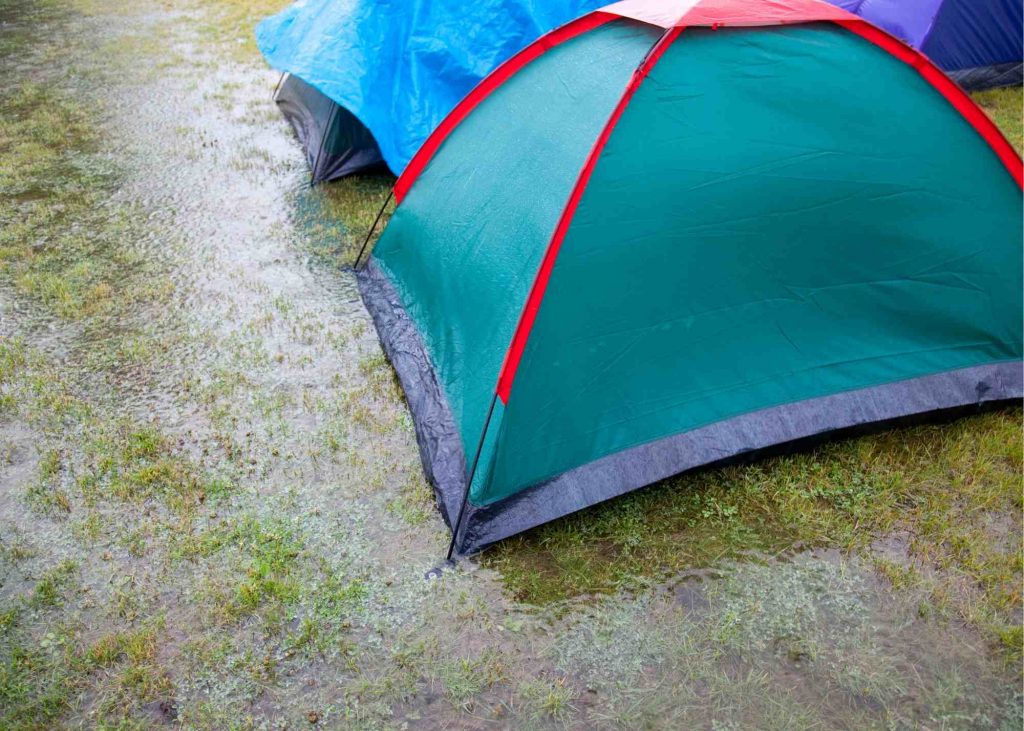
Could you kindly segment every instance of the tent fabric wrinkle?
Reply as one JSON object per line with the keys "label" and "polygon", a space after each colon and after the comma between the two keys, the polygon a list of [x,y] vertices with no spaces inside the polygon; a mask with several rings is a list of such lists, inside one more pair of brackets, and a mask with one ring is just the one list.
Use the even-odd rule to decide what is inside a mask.
{"label": "tent fabric wrinkle", "polygon": [[466,468],[466,459],[454,420],[436,377],[434,368],[422,339],[392,284],[372,259],[358,273],[358,283],[362,297],[379,333],[385,353],[398,375],[411,410],[415,414],[414,427],[425,475],[433,487],[443,518],[449,526],[453,527],[463,499]]}
{"label": "tent fabric wrinkle", "polygon": [[1021,61],[1024,42],[1024,3],[1018,0],[944,0],[926,38],[920,45],[922,51],[951,71]]}
{"label": "tent fabric wrinkle", "polygon": [[912,67],[956,108],[989,145],[1018,185],[1024,187],[1024,165],[1016,151],[999,128],[959,86],[937,68],[924,56],[901,43],[877,27],[857,20],[839,22],[842,26],[889,52],[895,57]]}
{"label": "tent fabric wrinkle", "polygon": [[338,105],[297,77],[287,74],[282,80],[275,94],[275,100],[306,152],[313,183],[380,166],[384,161],[370,132],[344,108]]}

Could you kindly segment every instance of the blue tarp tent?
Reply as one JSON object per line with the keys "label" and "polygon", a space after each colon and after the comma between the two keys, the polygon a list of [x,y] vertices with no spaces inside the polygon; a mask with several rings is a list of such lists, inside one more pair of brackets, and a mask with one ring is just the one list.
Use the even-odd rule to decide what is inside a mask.
{"label": "blue tarp tent", "polygon": [[875,24],[920,50],[964,87],[972,90],[1021,83],[1022,60],[1024,56],[1024,41],[1022,37],[1024,18],[1024,0],[829,0],[834,4]]}
{"label": "blue tarp tent", "polygon": [[494,68],[547,31],[606,3],[601,0],[482,0],[469,3],[455,0],[413,0],[391,3],[362,0],[300,0],[283,11],[262,21],[256,29],[257,44],[271,66],[289,75],[278,91],[278,101],[307,149],[315,181],[337,177],[383,162],[398,175],[428,135],[473,87]]}

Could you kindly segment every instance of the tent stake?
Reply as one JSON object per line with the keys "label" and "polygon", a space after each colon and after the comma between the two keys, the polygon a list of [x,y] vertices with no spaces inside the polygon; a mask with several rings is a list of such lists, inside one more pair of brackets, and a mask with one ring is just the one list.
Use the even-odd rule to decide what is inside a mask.
{"label": "tent stake", "polygon": [[454,567],[457,564],[451,560],[446,560],[441,564],[434,567],[425,573],[424,579],[427,580],[439,579],[448,570]]}
{"label": "tent stake", "polygon": [[360,261],[374,232],[394,194],[393,188],[389,193],[378,213],[371,227],[368,232],[355,261],[353,265],[353,269],[358,270]]}
{"label": "tent stake", "polygon": [[464,517],[470,489],[475,475],[485,439],[497,400],[497,392],[494,393],[478,444],[466,484],[462,502],[456,522],[452,527],[452,538],[447,552],[446,561],[451,562],[461,525]]}

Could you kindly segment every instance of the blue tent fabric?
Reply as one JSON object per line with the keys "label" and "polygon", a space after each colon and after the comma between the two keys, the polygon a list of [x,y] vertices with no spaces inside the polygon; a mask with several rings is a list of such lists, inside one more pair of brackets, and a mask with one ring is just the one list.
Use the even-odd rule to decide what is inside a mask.
{"label": "blue tent fabric", "polygon": [[409,0],[402,2],[359,0],[300,0],[283,11],[262,21],[255,30],[258,46],[271,67],[296,76],[348,110],[371,131],[389,168],[398,175],[420,146],[453,107],[491,70],[547,31],[605,4],[608,0],[480,0],[470,3],[453,0]]}
{"label": "blue tent fabric", "polygon": [[1021,61],[1024,57],[1024,2],[1020,0],[944,0],[931,31],[920,49],[932,59],[937,59],[940,66],[953,71]]}
{"label": "blue tent fabric", "polygon": [[843,8],[875,24],[923,52],[942,69],[960,81],[959,73],[977,69],[995,69],[1009,65],[1019,65],[1024,59],[1024,0],[828,0],[833,4]]}

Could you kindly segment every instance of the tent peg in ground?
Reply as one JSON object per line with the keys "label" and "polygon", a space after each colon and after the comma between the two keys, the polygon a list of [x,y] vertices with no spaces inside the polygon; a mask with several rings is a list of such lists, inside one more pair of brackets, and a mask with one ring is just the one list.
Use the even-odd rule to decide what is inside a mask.
{"label": "tent peg in ground", "polygon": [[448,559],[426,572],[424,575],[424,580],[435,580],[441,578],[444,573],[454,568],[457,564],[457,560]]}

